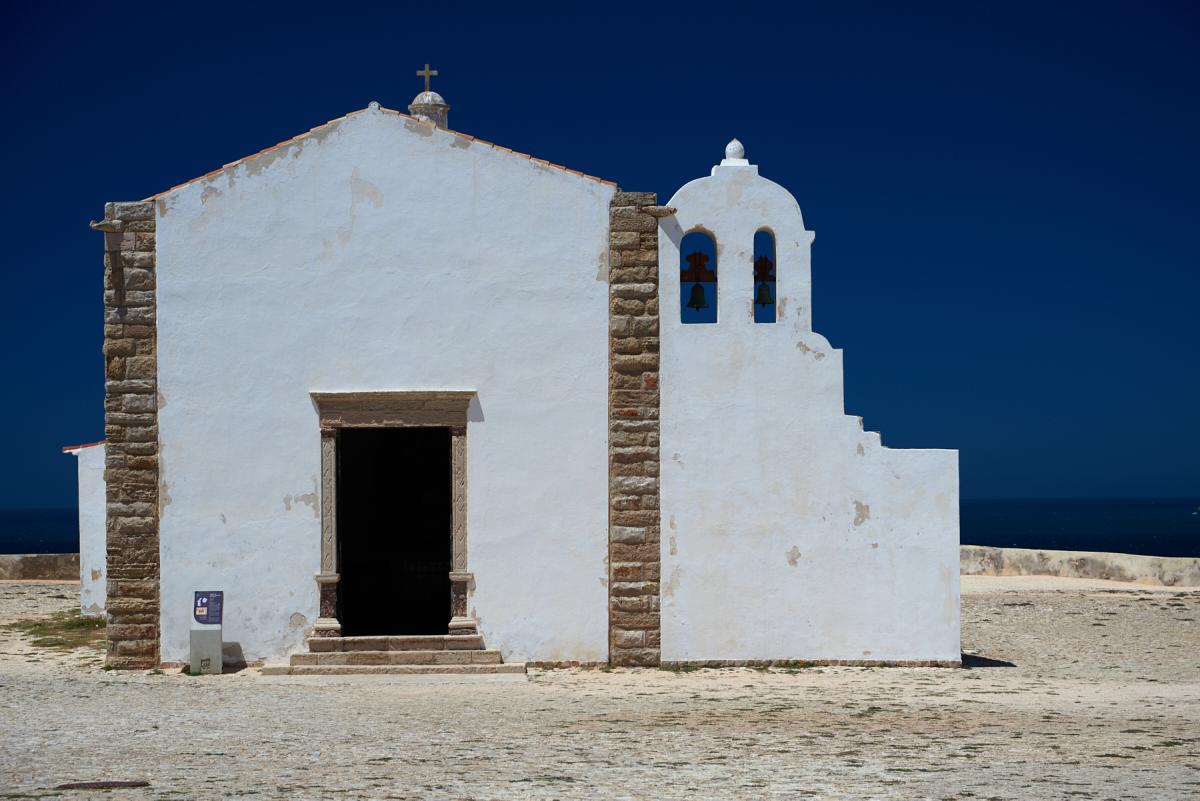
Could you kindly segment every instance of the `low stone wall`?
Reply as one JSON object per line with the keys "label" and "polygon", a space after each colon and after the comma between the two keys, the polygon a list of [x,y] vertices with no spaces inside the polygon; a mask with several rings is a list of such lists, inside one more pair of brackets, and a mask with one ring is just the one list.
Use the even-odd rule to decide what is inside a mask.
{"label": "low stone wall", "polygon": [[[967,575],[1016,576],[1023,575],[1040,575],[1100,579],[1169,586],[1200,586],[1200,558],[1147,556],[1115,553],[1037,550],[964,545],[960,547],[960,574]],[[0,580],[79,580],[79,553],[63,554],[0,554]]]}
{"label": "low stone wall", "polygon": [[1044,575],[1078,578],[1102,579],[1168,586],[1200,586],[1200,558],[1147,556],[1116,553],[1018,549],[963,545],[960,549],[960,574],[965,575],[988,575],[999,576]]}
{"label": "low stone wall", "polygon": [[0,580],[65,580],[78,581],[80,577],[79,553],[66,553],[64,554],[0,554]]}

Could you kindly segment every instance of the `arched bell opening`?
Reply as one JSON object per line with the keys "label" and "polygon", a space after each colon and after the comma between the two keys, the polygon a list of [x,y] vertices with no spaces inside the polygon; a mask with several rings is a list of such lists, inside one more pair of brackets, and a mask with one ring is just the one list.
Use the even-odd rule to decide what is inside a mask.
{"label": "arched bell opening", "polygon": [[680,320],[685,324],[717,323],[718,280],[717,275],[717,250],[714,238],[708,232],[698,230],[687,233],[682,239],[680,246]]}
{"label": "arched bell opening", "polygon": [[777,266],[775,240],[773,233],[765,228],[757,231],[754,236],[753,249],[753,318],[755,323],[776,323],[777,289]]}

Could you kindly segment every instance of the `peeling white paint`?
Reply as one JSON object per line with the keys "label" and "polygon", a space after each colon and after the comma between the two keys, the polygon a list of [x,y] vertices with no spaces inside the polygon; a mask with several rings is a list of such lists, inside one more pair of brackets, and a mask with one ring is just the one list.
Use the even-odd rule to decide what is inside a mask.
{"label": "peeling white paint", "polygon": [[[857,659],[865,652],[880,660],[959,659],[957,452],[944,450],[892,450],[881,447],[878,434],[862,431],[860,420],[843,413],[842,353],[811,329],[810,231],[805,230],[798,203],[785,189],[759,176],[757,166],[734,161],[681,188],[667,204],[678,211],[663,221],[660,239],[662,446],[662,513],[673,531],[662,549],[662,575],[672,577],[662,599],[662,658],[668,660],[749,659]],[[713,233],[719,249],[718,323],[683,326],[679,321],[679,243],[684,233],[701,228]],[[788,309],[775,324],[753,324],[753,236],[764,226],[776,233],[778,309]]]}

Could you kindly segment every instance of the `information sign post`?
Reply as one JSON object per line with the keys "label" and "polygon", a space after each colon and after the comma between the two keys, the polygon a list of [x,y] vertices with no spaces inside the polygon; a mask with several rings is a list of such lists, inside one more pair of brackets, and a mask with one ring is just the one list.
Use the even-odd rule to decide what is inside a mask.
{"label": "information sign post", "polygon": [[222,672],[222,658],[223,638],[222,633],[223,591],[196,591],[194,597],[193,620],[190,632],[190,673],[195,674],[218,674]]}

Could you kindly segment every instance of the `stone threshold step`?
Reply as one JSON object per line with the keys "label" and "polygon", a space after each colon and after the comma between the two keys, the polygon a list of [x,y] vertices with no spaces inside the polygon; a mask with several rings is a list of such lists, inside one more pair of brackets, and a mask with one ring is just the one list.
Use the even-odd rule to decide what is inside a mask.
{"label": "stone threshold step", "polygon": [[424,651],[358,651],[293,654],[290,658],[290,666],[329,665],[445,665],[498,664],[502,663],[502,654],[497,650],[452,650],[448,651],[426,650]]}
{"label": "stone threshold step", "polygon": [[526,667],[524,663],[508,663],[484,665],[301,665],[295,666],[283,664],[267,665],[261,669],[261,676],[349,675],[476,675],[499,674],[526,674]]}
{"label": "stone threshold step", "polygon": [[313,637],[306,640],[310,652],[317,653],[355,651],[377,651],[482,650],[484,646],[482,635],[412,635],[406,636]]}

